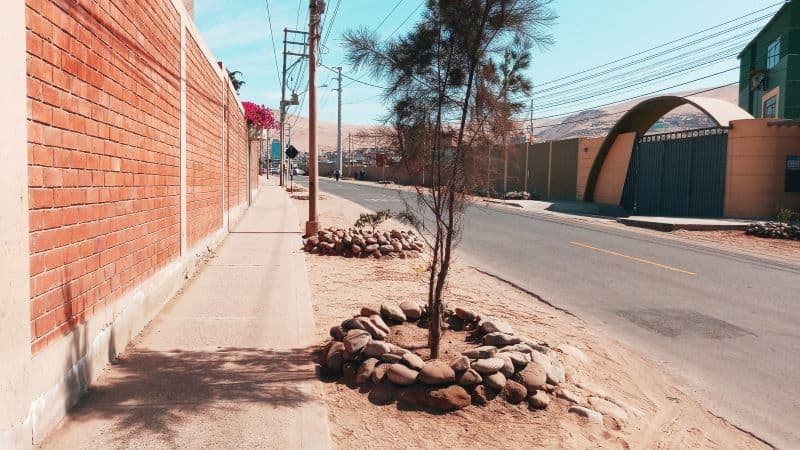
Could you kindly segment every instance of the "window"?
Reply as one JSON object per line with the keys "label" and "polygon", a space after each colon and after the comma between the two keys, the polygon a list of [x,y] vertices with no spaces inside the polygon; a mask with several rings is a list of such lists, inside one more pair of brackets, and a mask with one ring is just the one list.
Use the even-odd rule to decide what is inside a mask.
{"label": "window", "polygon": [[777,65],[780,59],[780,37],[778,37],[768,46],[767,51],[767,63],[766,68],[770,69],[776,65]]}
{"label": "window", "polygon": [[763,105],[762,118],[775,118],[777,115],[777,96],[772,96],[765,101]]}

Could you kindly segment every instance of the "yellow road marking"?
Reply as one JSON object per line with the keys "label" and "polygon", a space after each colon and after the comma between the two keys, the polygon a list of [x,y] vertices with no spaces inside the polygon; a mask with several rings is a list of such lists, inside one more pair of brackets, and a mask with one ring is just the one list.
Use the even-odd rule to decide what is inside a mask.
{"label": "yellow road marking", "polygon": [[609,250],[592,246],[588,244],[579,242],[571,241],[571,244],[583,247],[600,252],[620,257],[651,265],[661,268],[690,275],[696,275],[696,273],[688,271],[682,269],[648,260],[627,255]]}

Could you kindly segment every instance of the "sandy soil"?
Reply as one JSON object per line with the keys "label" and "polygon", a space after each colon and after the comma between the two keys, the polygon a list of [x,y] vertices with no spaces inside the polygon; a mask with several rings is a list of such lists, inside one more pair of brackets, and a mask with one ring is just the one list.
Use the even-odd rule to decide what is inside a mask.
{"label": "sandy soil", "polygon": [[[497,398],[484,407],[471,406],[456,413],[438,415],[400,408],[396,404],[380,405],[371,402],[366,388],[359,389],[335,382],[324,383],[334,445],[340,448],[724,448],[766,448],[763,444],[711,414],[681,390],[679,381],[663,373],[654,362],[591,329],[580,319],[546,305],[528,294],[456,261],[446,292],[447,307],[464,306],[507,320],[519,333],[555,346],[568,343],[582,350],[590,359],[584,363],[562,353],[557,355],[569,368],[567,386],[582,395],[599,394],[629,407],[629,419],[619,421],[606,417],[603,424],[591,424],[567,411],[566,405],[554,400],[546,411],[530,411],[525,403],[515,406]],[[426,288],[426,258],[404,259],[355,259],[307,255],[318,335],[321,343],[328,339],[328,328],[357,313],[361,306],[415,299],[424,303]],[[330,196],[318,204],[325,226],[350,226],[363,208],[337,197]],[[461,334],[449,333],[443,339],[445,349],[455,353],[463,344]],[[307,209],[307,201],[294,200],[302,216]],[[390,222],[386,228],[399,226]]]}
{"label": "sandy soil", "polygon": [[698,231],[676,230],[669,234],[679,237],[706,242],[756,253],[784,258],[791,261],[800,262],[800,241],[777,239],[771,239],[747,235],[742,231]]}

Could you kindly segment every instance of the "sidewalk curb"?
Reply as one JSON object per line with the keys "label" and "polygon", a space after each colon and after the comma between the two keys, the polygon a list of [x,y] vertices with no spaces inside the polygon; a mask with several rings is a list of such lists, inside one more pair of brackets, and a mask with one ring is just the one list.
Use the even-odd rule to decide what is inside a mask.
{"label": "sidewalk curb", "polygon": [[679,230],[698,231],[745,231],[751,224],[717,224],[695,223],[674,223],[660,222],[627,218],[619,218],[616,222],[630,226],[668,232]]}

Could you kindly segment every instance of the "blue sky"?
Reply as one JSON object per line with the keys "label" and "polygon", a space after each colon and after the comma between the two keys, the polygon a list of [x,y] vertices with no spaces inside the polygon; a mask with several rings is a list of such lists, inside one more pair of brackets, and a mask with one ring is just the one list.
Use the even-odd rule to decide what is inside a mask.
{"label": "blue sky", "polygon": [[[664,43],[724,22],[765,7],[771,7],[753,18],[776,11],[778,0],[555,0],[552,7],[560,17],[551,31],[556,44],[545,51],[535,51],[530,76],[535,85],[553,86],[554,80]],[[230,68],[241,71],[246,84],[241,91],[241,97],[276,109],[280,98],[280,74],[277,70],[269,29],[266,0],[196,0],[196,23],[215,56]],[[341,36],[348,29],[364,26],[374,28],[398,5],[377,32],[383,36],[408,30],[420,14],[422,0],[328,0],[324,34],[329,33],[321,58],[323,64],[333,67],[342,65],[346,74],[376,84],[381,84],[380,80],[372,80],[364,73],[352,72],[344,63]],[[540,92],[541,106],[535,107],[534,116],[539,117],[568,113],[597,105],[624,99],[719,72],[739,65],[736,56],[730,56],[694,71],[645,84],[638,88],[563,105],[557,99],[568,97],[569,91]],[[343,93],[343,122],[351,124],[372,124],[385,112],[378,89],[345,79]],[[277,64],[280,68],[284,28],[306,30],[308,0],[269,0]],[[336,122],[336,93],[327,87],[319,87],[320,121]],[[721,35],[722,42],[734,49],[748,40],[767,18]],[[682,86],[676,90],[714,86],[736,81],[738,72],[732,71]],[[334,88],[333,72],[321,67],[318,72],[318,85],[328,84]],[[305,75],[301,80],[296,76],[290,85],[299,84],[305,91]],[[307,102],[304,101],[299,115],[307,116]],[[331,28],[330,21],[338,1],[339,8]],[[298,113],[295,106],[289,113]]]}

